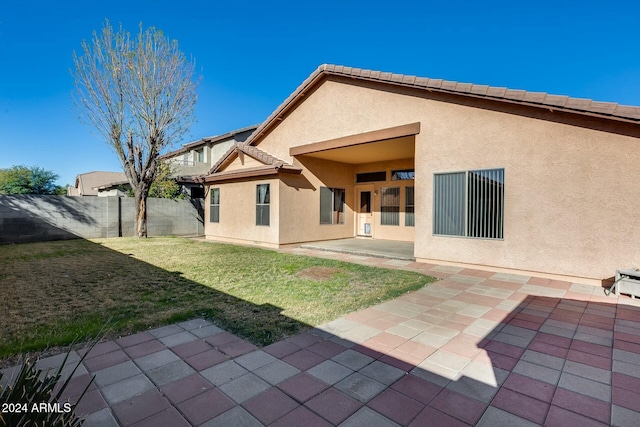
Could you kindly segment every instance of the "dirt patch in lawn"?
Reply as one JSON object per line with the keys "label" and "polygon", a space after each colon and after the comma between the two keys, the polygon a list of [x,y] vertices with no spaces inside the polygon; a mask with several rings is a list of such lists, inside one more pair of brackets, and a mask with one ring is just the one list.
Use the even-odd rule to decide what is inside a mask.
{"label": "dirt patch in lawn", "polygon": [[296,275],[301,278],[314,280],[319,281],[327,280],[332,278],[335,273],[343,271],[338,268],[332,267],[317,266],[315,267],[310,267],[299,271]]}

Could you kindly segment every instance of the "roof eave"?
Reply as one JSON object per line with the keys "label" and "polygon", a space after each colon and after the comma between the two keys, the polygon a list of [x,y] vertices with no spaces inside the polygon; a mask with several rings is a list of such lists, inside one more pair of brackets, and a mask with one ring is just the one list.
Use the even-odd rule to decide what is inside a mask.
{"label": "roof eave", "polygon": [[201,183],[209,184],[248,178],[265,177],[276,176],[279,174],[300,174],[303,169],[290,165],[284,165],[280,166],[269,166],[222,172],[212,174],[201,177]]}
{"label": "roof eave", "polygon": [[[503,102],[515,105],[521,105],[553,111],[558,111],[636,124],[640,123],[640,107],[628,106],[555,95],[489,86],[434,79],[362,69],[327,64],[323,64],[316,69],[253,133],[244,143],[248,145],[254,145],[284,118],[287,113],[315,86],[321,81],[329,76],[336,76],[366,81],[374,83],[393,85],[440,93],[452,94],[460,96]],[[530,102],[539,98],[542,102]],[[566,107],[573,104],[578,107]]]}

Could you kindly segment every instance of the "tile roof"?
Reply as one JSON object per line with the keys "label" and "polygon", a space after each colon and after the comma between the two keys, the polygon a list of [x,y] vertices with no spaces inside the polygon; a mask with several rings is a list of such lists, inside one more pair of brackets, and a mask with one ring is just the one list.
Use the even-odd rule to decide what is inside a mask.
{"label": "tile roof", "polygon": [[235,153],[241,152],[263,163],[276,169],[283,169],[293,171],[301,170],[300,168],[284,161],[254,146],[250,146],[243,142],[234,144],[214,165],[208,173],[207,175],[217,172],[220,167],[227,163]]}
{"label": "tile roof", "polygon": [[294,167],[253,146],[268,130],[279,122],[287,111],[309,90],[324,77],[333,75],[368,81],[426,90],[432,92],[438,92],[524,105],[558,111],[563,111],[640,124],[640,107],[621,105],[614,103],[594,101],[587,99],[520,90],[429,78],[328,64],[323,64],[316,69],[265,121],[256,128],[246,141],[237,143],[226,152],[211,169],[207,175],[218,173],[218,169],[230,159],[239,150],[263,162],[279,162],[283,165]]}
{"label": "tile roof", "polygon": [[564,111],[635,123],[640,123],[640,107],[621,105],[614,103],[594,101],[587,99],[548,94],[543,92],[534,92],[482,85],[392,73],[328,64],[323,64],[306,79],[252,134],[245,143],[250,145],[255,142],[283,116],[289,108],[293,107],[300,96],[301,96],[323,77],[333,75],[368,81],[421,89],[433,92],[447,93],[524,105],[559,111]]}
{"label": "tile roof", "polygon": [[256,147],[243,144],[238,144],[237,149],[254,158],[268,165],[272,165],[276,167],[289,166],[294,167],[294,166],[281,160],[270,154]]}

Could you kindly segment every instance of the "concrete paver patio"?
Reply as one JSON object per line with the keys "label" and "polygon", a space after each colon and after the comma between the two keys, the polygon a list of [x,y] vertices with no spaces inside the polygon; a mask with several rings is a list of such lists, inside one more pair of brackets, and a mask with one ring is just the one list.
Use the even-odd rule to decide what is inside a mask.
{"label": "concrete paver patio", "polygon": [[[200,318],[98,344],[87,356],[71,383],[67,396],[73,401],[94,374],[96,380],[77,408],[77,413],[86,416],[86,426],[255,426],[365,426],[439,426],[620,425],[637,425],[640,418],[640,303],[627,297],[605,296],[601,288],[546,279],[411,262],[293,248],[286,252],[328,257],[386,267],[415,270],[443,279],[422,289],[341,318],[304,333],[260,349]],[[40,361],[43,366],[60,364],[60,355]],[[72,353],[71,361],[77,361],[80,355]]]}

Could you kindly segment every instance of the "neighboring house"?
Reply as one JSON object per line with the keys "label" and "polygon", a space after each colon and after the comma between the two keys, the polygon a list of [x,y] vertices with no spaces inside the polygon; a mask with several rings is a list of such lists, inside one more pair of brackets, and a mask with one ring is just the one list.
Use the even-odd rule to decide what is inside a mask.
{"label": "neighboring house", "polygon": [[[182,190],[193,197],[198,198],[204,197],[202,185],[193,181],[192,177],[206,173],[220,158],[232,146],[236,143],[245,141],[258,126],[254,125],[226,133],[222,135],[203,138],[197,141],[191,142],[179,149],[161,156],[160,159],[168,162],[171,169],[171,175],[182,186]],[[67,195],[72,196],[127,196],[127,191],[131,188],[125,174],[120,172],[111,172],[95,171],[77,175],[74,187],[68,187]]]}
{"label": "neighboring house", "polygon": [[67,187],[67,196],[98,196],[125,195],[121,188],[130,187],[125,174],[121,172],[94,171],[77,175],[75,181],[74,187]]}
{"label": "neighboring house", "polygon": [[191,177],[207,173],[211,168],[234,144],[245,141],[259,125],[254,125],[229,132],[218,136],[206,137],[196,141],[186,144],[181,148],[172,152],[162,155],[160,159],[168,162],[171,169],[171,176],[175,177],[177,181],[182,187],[183,191],[191,195],[191,197],[204,197],[203,189],[201,184],[194,183]]}
{"label": "neighboring house", "polygon": [[640,265],[640,108],[573,98],[323,64],[243,143],[237,143],[199,181],[208,186],[205,235],[212,239],[277,247],[305,242],[361,236],[414,242],[414,254],[417,261],[465,266],[595,283],[612,276],[617,268]]}

